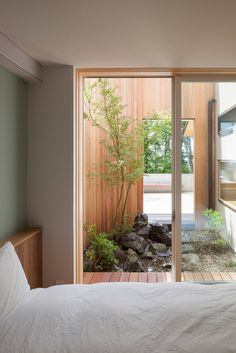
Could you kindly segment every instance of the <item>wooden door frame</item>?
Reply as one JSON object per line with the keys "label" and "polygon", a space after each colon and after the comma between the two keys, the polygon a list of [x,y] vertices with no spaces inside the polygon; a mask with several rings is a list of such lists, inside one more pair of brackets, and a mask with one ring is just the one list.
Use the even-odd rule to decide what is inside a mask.
{"label": "wooden door frame", "polygon": [[172,78],[172,121],[174,134],[173,135],[173,147],[172,161],[173,165],[172,184],[173,189],[172,194],[172,208],[173,248],[173,260],[172,277],[173,281],[181,281],[181,167],[181,86],[182,82],[203,82],[236,81],[236,69],[173,69],[144,69],[132,69],[128,68],[120,69],[80,69],[75,69],[76,77],[75,90],[76,94],[74,134],[74,190],[75,194],[74,211],[74,279],[75,283],[83,283],[83,231],[84,217],[83,213],[84,195],[84,186],[83,175],[84,165],[83,161],[84,155],[84,128],[82,108],[83,106],[83,80],[87,77],[102,77],[113,78],[117,77],[124,78],[137,77],[144,78]]}

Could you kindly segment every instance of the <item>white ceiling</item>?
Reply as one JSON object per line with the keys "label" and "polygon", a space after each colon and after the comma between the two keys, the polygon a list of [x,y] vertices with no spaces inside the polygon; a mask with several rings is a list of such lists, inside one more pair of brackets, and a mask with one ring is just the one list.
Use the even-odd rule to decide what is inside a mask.
{"label": "white ceiling", "polygon": [[0,30],[35,59],[44,65],[55,64],[68,64],[83,67],[221,67],[231,68],[236,67],[236,22],[235,18],[236,10],[236,0],[83,0],[0,0]]}

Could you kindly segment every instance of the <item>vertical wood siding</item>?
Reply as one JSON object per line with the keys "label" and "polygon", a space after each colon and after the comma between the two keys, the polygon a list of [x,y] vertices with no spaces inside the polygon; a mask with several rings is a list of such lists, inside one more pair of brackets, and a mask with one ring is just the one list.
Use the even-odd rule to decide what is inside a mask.
{"label": "vertical wood siding", "polygon": [[[105,182],[98,176],[92,178],[87,176],[92,172],[94,164],[98,165],[104,160],[105,154],[104,149],[99,142],[103,139],[103,133],[89,122],[85,120],[84,173],[84,186],[85,190],[84,211],[84,224],[96,224],[99,231],[107,231],[111,230],[111,222],[114,216],[115,206],[118,196],[118,187],[111,190],[108,189]],[[214,84],[191,83],[183,85],[183,117],[196,119],[195,131],[196,175],[196,183],[195,187],[196,195],[196,209],[201,209],[207,206],[208,201],[207,182],[207,166],[208,162],[207,151],[207,118],[208,100],[214,98]],[[154,111],[171,112],[171,78],[113,78],[108,80],[113,87],[117,87],[117,93],[122,97],[122,101],[125,106],[124,113],[132,118],[132,120],[141,122],[145,118]],[[134,216],[136,212],[143,210],[143,181],[141,177],[137,185],[132,187],[127,207],[127,214]],[[87,244],[87,237],[85,233],[84,242],[85,247]]]}

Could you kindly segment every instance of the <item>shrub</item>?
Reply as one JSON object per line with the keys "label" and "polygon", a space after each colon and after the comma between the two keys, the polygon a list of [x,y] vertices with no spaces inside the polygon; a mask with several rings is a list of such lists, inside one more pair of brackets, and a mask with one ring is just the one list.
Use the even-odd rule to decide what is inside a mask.
{"label": "shrub", "polygon": [[203,211],[203,214],[206,218],[205,230],[209,233],[213,233],[217,236],[219,236],[224,224],[224,219],[220,214],[218,211],[211,209],[207,209]]}
{"label": "shrub", "polygon": [[84,258],[85,262],[84,271],[94,271],[96,272],[113,270],[118,263],[117,259],[115,257],[114,253],[117,247],[113,241],[108,238],[108,234],[101,232],[96,232],[96,225],[92,225],[85,228],[90,235],[89,240],[89,246],[85,253],[85,257]]}
{"label": "shrub", "polygon": [[226,262],[225,261],[225,266],[228,267],[232,268],[236,267],[236,261],[234,260],[230,260]]}
{"label": "shrub", "polygon": [[221,238],[217,238],[219,239],[214,240],[211,242],[215,248],[220,250],[221,249],[225,248],[227,246],[227,242],[223,239]]}
{"label": "shrub", "polygon": [[111,239],[115,241],[115,242],[119,242],[120,239],[123,234],[125,234],[129,233],[133,231],[133,224],[131,224],[125,221],[123,224],[121,224],[117,225],[114,229],[112,229],[111,233],[109,235],[109,239]]}

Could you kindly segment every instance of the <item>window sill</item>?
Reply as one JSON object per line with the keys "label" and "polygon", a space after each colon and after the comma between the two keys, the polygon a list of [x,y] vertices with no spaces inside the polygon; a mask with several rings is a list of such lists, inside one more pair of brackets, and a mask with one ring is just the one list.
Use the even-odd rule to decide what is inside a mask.
{"label": "window sill", "polygon": [[218,198],[219,203],[220,202],[233,211],[236,212],[236,201],[227,201],[220,198]]}

